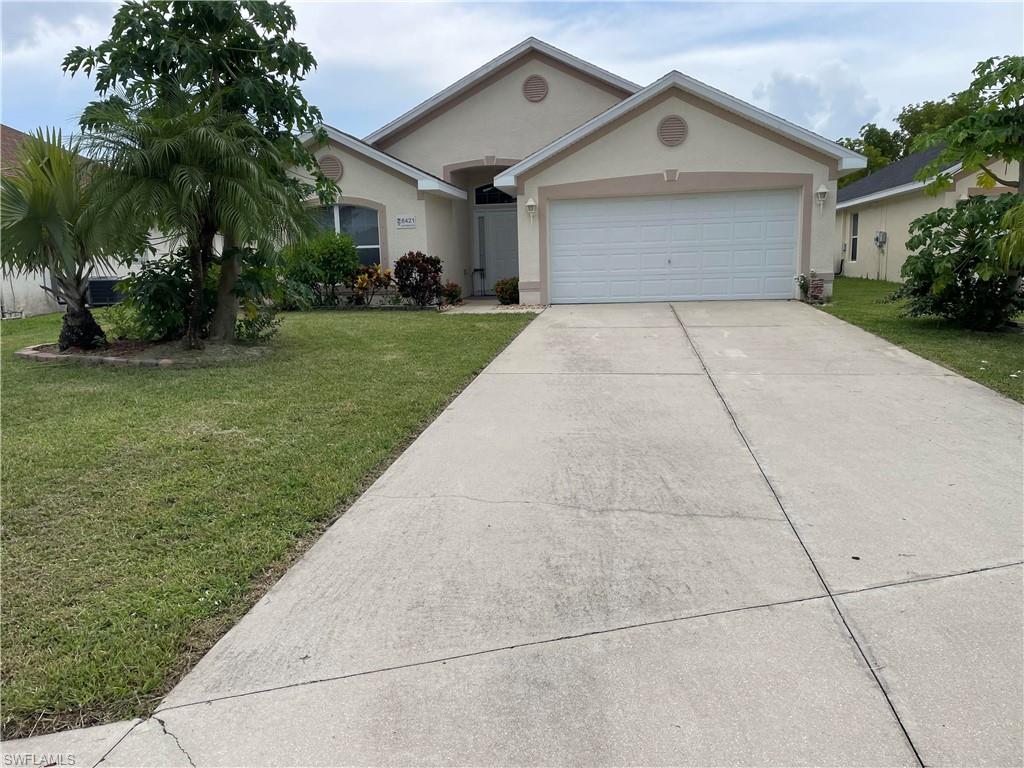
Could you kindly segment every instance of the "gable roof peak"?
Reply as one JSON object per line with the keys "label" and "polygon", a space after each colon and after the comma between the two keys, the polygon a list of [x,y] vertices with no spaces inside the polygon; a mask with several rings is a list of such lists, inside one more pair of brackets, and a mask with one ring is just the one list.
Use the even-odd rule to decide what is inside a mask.
{"label": "gable roof peak", "polygon": [[835,160],[840,173],[865,167],[867,162],[864,156],[808,130],[673,69],[651,84],[623,100],[502,172],[495,178],[494,185],[505,191],[515,190],[520,176],[620,117],[638,108],[671,88],[675,87],[707,102],[790,139]]}
{"label": "gable roof peak", "polygon": [[376,144],[387,139],[413,123],[469,90],[482,81],[516,61],[525,54],[534,51],[557,61],[617,90],[624,98],[641,90],[639,85],[566,52],[532,35],[521,42],[387,124],[365,137],[364,141],[369,144]]}

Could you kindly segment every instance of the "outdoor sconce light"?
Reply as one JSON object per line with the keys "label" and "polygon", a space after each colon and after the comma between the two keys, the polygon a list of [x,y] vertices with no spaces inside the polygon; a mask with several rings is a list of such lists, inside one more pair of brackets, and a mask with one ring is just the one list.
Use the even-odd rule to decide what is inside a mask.
{"label": "outdoor sconce light", "polygon": [[828,188],[822,183],[815,192],[815,198],[820,213],[823,209],[823,207],[828,195]]}
{"label": "outdoor sconce light", "polygon": [[525,206],[526,211],[529,216],[531,221],[533,221],[536,215],[537,211],[537,204],[535,200],[531,197],[526,201]]}

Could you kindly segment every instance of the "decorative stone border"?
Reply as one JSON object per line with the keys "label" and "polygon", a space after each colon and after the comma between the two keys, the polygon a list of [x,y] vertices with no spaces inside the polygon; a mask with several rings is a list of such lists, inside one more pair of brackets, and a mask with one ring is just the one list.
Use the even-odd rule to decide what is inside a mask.
{"label": "decorative stone border", "polygon": [[53,351],[54,344],[46,343],[23,348],[14,353],[16,357],[40,363],[70,362],[81,365],[144,368],[189,368],[212,367],[262,358],[270,349],[253,347],[248,355],[241,355],[235,358],[227,357],[221,358],[211,357],[206,359],[198,358],[186,358],[130,356],[118,356],[70,352],[64,353]]}

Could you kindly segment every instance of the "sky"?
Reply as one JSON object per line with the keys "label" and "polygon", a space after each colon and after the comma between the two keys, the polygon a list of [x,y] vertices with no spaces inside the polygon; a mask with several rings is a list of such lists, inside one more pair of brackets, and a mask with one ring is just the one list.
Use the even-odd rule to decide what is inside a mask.
{"label": "sky", "polygon": [[[819,2],[782,3],[682,2],[640,3],[352,3],[291,1],[298,19],[296,37],[309,46],[320,65],[302,87],[308,99],[321,108],[326,123],[361,137],[369,133],[531,35],[644,86],[673,68],[830,138],[854,135],[869,120],[890,127],[903,105],[942,98],[967,86],[976,62],[994,55],[1024,53],[1024,2],[951,3]],[[95,96],[92,81],[81,75],[72,78],[61,73],[61,60],[74,46],[96,44],[108,36],[116,2],[1,2],[2,58],[0,117],[3,123],[25,131],[47,125],[73,131],[82,107]]]}

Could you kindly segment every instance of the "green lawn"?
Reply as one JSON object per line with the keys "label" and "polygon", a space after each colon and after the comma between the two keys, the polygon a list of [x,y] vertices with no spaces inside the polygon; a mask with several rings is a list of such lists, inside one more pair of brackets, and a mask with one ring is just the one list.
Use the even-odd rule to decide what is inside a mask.
{"label": "green lawn", "polygon": [[531,315],[450,316],[407,312],[322,312],[289,315],[268,359],[221,368],[152,370],[31,363],[11,357],[15,348],[56,339],[59,316],[2,322],[2,638],[3,732],[9,737],[143,714],[254,601],[396,453],[531,320]]}
{"label": "green lawn", "polygon": [[901,302],[890,302],[886,300],[899,286],[895,283],[855,278],[839,278],[835,281],[833,301],[822,310],[873,333],[1019,401],[1024,402],[1024,335],[1017,333],[991,332],[976,332],[958,328],[939,318],[912,318],[904,316]]}

